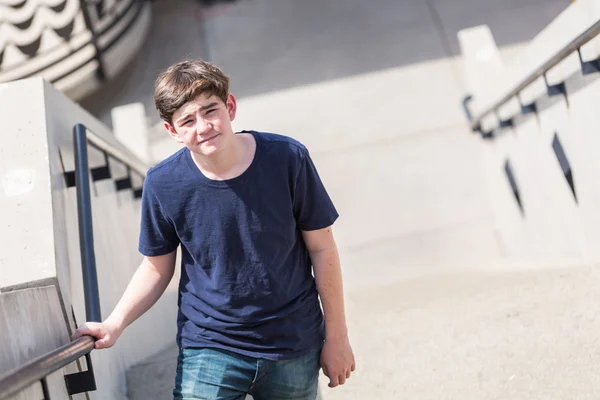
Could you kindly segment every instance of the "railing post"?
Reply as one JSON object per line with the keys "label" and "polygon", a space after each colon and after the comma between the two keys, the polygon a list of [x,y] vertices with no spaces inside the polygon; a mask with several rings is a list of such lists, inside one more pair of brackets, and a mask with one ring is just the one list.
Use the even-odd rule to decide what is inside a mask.
{"label": "railing post", "polygon": [[101,322],[101,315],[95,258],[93,232],[92,212],[91,207],[87,139],[86,126],[77,123],[74,128],[75,179],[76,185],[80,246],[86,313],[87,321]]}
{"label": "railing post", "polygon": [[[93,223],[91,205],[91,197],[89,173],[87,129],[83,124],[76,124],[73,129],[75,168],[75,176],[81,258],[86,314],[86,321],[101,322],[101,315],[95,257],[93,233]],[[87,370],[64,376],[69,395],[96,390],[96,384],[90,354],[86,354]]]}
{"label": "railing post", "polygon": [[41,385],[43,394],[43,400],[51,400],[50,393],[49,391],[46,377],[45,377],[40,381]]}

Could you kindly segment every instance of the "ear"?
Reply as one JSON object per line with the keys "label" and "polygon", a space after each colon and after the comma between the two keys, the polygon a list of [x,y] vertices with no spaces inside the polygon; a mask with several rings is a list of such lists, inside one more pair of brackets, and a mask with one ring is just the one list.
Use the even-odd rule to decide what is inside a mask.
{"label": "ear", "polygon": [[228,94],[227,101],[226,105],[229,113],[230,121],[233,121],[235,118],[237,110],[237,105],[236,100],[233,94]]}
{"label": "ear", "polygon": [[170,136],[178,142],[181,143],[183,143],[183,141],[173,126],[167,122],[164,122],[164,126],[168,132]]}

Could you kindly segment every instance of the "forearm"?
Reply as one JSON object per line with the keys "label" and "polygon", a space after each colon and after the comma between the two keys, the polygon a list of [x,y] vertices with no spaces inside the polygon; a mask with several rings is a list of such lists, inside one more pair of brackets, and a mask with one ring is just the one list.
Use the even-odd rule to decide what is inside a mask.
{"label": "forearm", "polygon": [[113,311],[106,320],[106,322],[116,327],[121,331],[152,307],[164,292],[172,277],[172,274],[159,272],[153,265],[145,259],[134,274],[121,298]]}
{"label": "forearm", "polygon": [[326,338],[343,337],[348,334],[346,322],[343,291],[343,286],[341,269],[338,251],[335,244],[327,248],[311,253],[311,258],[313,265],[315,280],[323,308],[325,320],[326,332]]}

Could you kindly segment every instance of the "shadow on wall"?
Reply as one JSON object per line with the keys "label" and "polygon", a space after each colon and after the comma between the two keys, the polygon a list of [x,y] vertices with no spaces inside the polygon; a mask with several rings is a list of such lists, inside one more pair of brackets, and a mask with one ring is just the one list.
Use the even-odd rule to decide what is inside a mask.
{"label": "shadow on wall", "polygon": [[529,41],[569,4],[563,0],[508,0],[500,2],[492,0],[457,0],[450,2],[443,0],[305,0],[300,2],[291,0],[249,0],[235,5],[227,12],[205,21],[211,60],[223,67],[232,77],[234,91],[242,97],[351,76],[437,59],[460,55],[456,33],[463,28],[481,24],[490,25],[499,46]]}
{"label": "shadow on wall", "polygon": [[457,0],[450,2],[443,0],[299,0],[157,0],[153,5],[153,23],[147,42],[127,72],[92,97],[83,101],[82,105],[108,124],[111,107],[141,101],[155,124],[158,120],[152,100],[153,84],[157,74],[172,63],[185,58],[202,58],[220,65],[232,77],[232,90],[239,98],[406,65],[459,55],[459,48],[456,33],[463,28],[481,24],[489,25],[499,46],[530,40],[569,4],[567,0]]}

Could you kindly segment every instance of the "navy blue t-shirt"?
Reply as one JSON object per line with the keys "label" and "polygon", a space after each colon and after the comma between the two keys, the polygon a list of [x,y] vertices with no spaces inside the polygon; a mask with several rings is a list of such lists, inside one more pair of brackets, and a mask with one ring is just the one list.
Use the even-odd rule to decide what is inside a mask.
{"label": "navy blue t-shirt", "polygon": [[143,188],[141,228],[139,250],[145,256],[165,255],[181,245],[181,274],[179,286],[177,343],[184,348],[191,347],[218,348],[253,357],[275,360],[297,357],[322,344],[324,327],[323,316],[313,275],[311,261],[301,234],[302,230],[309,231],[332,226],[338,214],[321,181],[307,149],[296,140],[280,135],[250,131],[256,141],[256,153],[248,169],[236,178],[220,181],[210,180],[197,168],[188,149],[184,148],[149,170]]}

